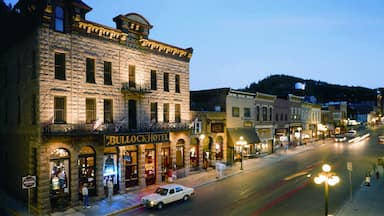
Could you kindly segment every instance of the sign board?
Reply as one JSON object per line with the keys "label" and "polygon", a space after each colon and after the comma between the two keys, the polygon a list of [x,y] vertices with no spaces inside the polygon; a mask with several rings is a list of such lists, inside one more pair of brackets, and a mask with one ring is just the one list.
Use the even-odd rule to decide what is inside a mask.
{"label": "sign board", "polygon": [[347,169],[348,171],[352,171],[352,162],[347,162]]}
{"label": "sign board", "polygon": [[22,187],[23,189],[27,189],[31,188],[36,187],[36,176],[25,176],[27,177],[22,177]]}

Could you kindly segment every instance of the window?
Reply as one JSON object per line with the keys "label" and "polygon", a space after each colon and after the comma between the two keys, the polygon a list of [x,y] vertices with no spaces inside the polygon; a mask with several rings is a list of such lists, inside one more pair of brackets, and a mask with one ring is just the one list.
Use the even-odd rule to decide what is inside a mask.
{"label": "window", "polygon": [[64,80],[66,79],[65,68],[65,54],[63,53],[55,53],[55,79]]}
{"label": "window", "polygon": [[272,121],[272,108],[269,108],[269,121]]}
{"label": "window", "polygon": [[164,83],[163,82],[164,87],[164,91],[167,91],[168,93],[169,89],[169,73],[164,73],[163,81]]}
{"label": "window", "polygon": [[267,121],[267,107],[262,107],[262,121]]}
{"label": "window", "polygon": [[90,58],[86,58],[86,82],[89,83],[95,83],[95,60]]}
{"label": "window", "polygon": [[150,119],[152,123],[156,123],[158,122],[157,109],[157,103],[151,103],[150,108],[151,109],[150,112]]}
{"label": "window", "polygon": [[104,61],[104,84],[107,85],[112,85],[112,63],[110,62]]}
{"label": "window", "polygon": [[157,90],[157,79],[156,70],[151,70],[151,90]]}
{"label": "window", "polygon": [[86,100],[86,123],[88,124],[93,123],[96,119],[96,99],[92,99],[88,98]]}
{"label": "window", "polygon": [[181,105],[179,104],[175,104],[175,121],[176,123],[180,123],[181,121]]}
{"label": "window", "polygon": [[113,123],[113,104],[112,100],[106,100],[108,99],[104,100],[104,123]]}
{"label": "window", "polygon": [[135,66],[133,65],[129,65],[129,88],[136,88],[135,75]]}
{"label": "window", "polygon": [[169,122],[169,103],[165,103],[163,106],[163,122]]}
{"label": "window", "polygon": [[275,121],[279,121],[279,116],[276,112],[275,117]]}
{"label": "window", "polygon": [[59,32],[64,32],[64,11],[62,7],[58,6],[56,6],[55,11],[55,24],[54,29]]}
{"label": "window", "polygon": [[232,117],[239,117],[240,115],[240,111],[239,107],[232,107]]}
{"label": "window", "polygon": [[258,105],[256,108],[256,121],[260,121],[260,108]]}
{"label": "window", "polygon": [[180,75],[176,74],[178,75],[175,75],[175,91],[176,93],[180,93]]}
{"label": "window", "polygon": [[244,108],[244,117],[248,117],[247,118],[251,117],[251,113],[250,108]]}
{"label": "window", "polygon": [[58,124],[61,123],[66,123],[66,98],[64,97],[55,97],[54,100],[54,123]]}

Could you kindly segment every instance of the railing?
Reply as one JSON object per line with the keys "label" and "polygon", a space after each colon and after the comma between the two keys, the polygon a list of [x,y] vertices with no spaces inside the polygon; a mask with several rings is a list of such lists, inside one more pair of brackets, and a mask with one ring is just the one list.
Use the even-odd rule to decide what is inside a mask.
{"label": "railing", "polygon": [[105,123],[97,124],[98,123],[88,124],[83,123],[81,124],[50,124],[42,126],[42,130],[43,134],[48,135],[82,135],[97,134],[126,133],[145,132],[176,131],[182,131],[190,129],[190,121],[185,121],[178,123],[156,123],[138,124],[136,128],[129,127],[127,123],[113,123],[103,124]]}
{"label": "railing", "polygon": [[142,93],[142,94],[146,93],[150,93],[151,91],[148,85],[141,84],[135,83],[132,84],[128,82],[124,83],[122,83],[122,87],[121,91],[123,92],[127,92]]}

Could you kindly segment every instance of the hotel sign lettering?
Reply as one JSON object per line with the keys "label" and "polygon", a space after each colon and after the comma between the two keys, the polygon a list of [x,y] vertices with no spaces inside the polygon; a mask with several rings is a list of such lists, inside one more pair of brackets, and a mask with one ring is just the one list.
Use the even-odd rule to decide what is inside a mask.
{"label": "hotel sign lettering", "polygon": [[104,138],[105,145],[106,147],[115,146],[121,146],[130,145],[143,144],[156,143],[165,142],[169,142],[169,133],[144,133],[142,134],[134,134],[114,135],[106,135]]}

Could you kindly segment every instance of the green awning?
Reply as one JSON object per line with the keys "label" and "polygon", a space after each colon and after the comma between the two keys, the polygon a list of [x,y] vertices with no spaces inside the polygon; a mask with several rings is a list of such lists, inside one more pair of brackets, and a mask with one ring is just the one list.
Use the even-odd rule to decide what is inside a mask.
{"label": "green awning", "polygon": [[228,134],[228,143],[230,146],[234,146],[239,139],[240,141],[240,137],[243,136],[244,140],[247,141],[248,144],[255,144],[260,143],[260,140],[254,128],[227,128]]}

